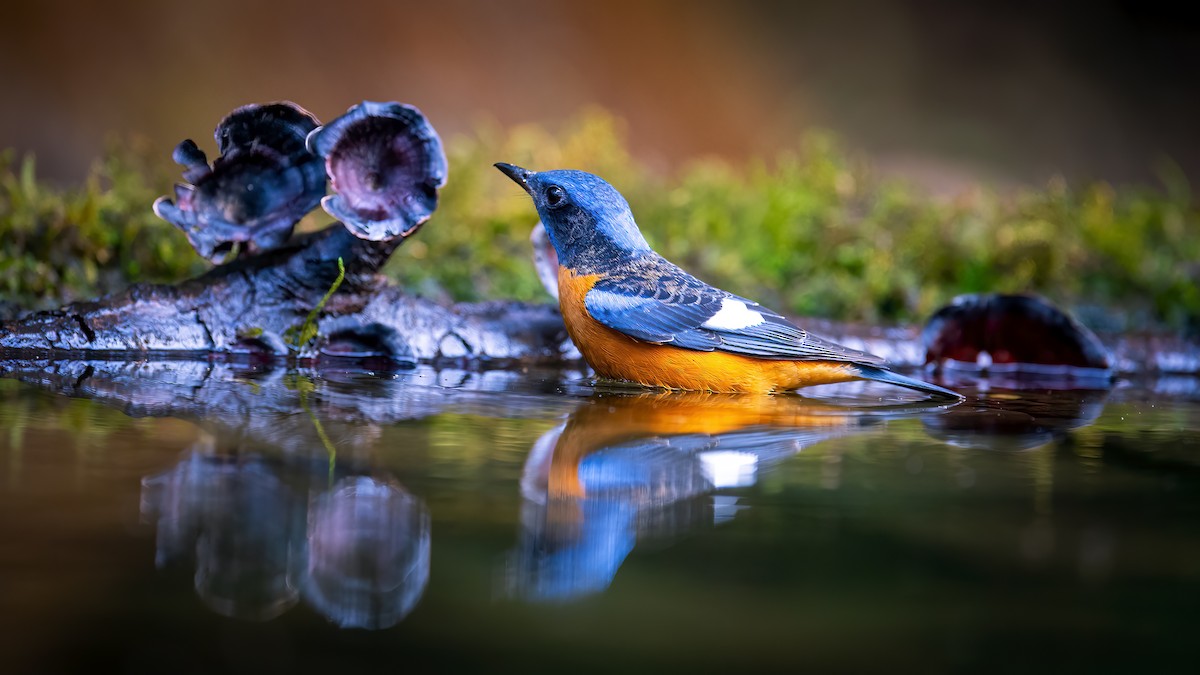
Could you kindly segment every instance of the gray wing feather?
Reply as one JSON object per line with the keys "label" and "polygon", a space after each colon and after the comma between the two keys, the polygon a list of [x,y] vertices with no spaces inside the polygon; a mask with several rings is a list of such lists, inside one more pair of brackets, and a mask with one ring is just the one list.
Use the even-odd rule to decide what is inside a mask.
{"label": "gray wing feather", "polygon": [[[609,327],[641,341],[672,345],[699,351],[719,351],[766,359],[795,360],[826,360],[878,365],[887,363],[881,358],[822,339],[799,328],[777,313],[754,302],[709,286],[656,255],[654,259],[642,259],[619,275],[611,275],[598,281],[585,297],[585,307],[594,319]],[[763,317],[763,321],[755,325],[734,329],[715,328],[703,325],[717,313],[726,299],[738,300]]]}

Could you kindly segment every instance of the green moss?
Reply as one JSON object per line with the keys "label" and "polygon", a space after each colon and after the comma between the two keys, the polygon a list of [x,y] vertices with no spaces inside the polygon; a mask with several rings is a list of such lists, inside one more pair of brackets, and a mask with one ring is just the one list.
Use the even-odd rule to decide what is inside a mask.
{"label": "green moss", "polygon": [[156,197],[167,192],[171,185],[166,166],[146,161],[146,149],[136,145],[113,147],[104,159],[96,163],[82,186],[58,188],[36,180],[36,163],[31,155],[19,159],[11,149],[0,154],[0,297],[22,307],[45,308],[122,289],[134,281],[172,281],[202,272],[208,265],[193,252],[185,237],[153,214],[150,206]]}
{"label": "green moss", "polygon": [[19,159],[12,149],[0,152],[0,292],[5,299],[24,307],[47,307],[115,291],[134,281],[171,281],[202,272],[207,265],[192,250],[183,236],[153,214],[149,205],[170,188],[166,167],[150,168],[143,148],[114,146],[103,161],[97,162],[83,185],[64,189],[37,181],[34,157]]}
{"label": "green moss", "polygon": [[[498,160],[536,168],[583,168],[604,176],[627,196],[648,239],[665,255],[709,281],[792,313],[873,322],[918,321],[958,293],[984,291],[1037,292],[1070,307],[1090,306],[1173,327],[1200,328],[1200,216],[1184,179],[1168,169],[1159,189],[1116,189],[1103,183],[1073,188],[1057,180],[1041,189],[1003,195],[981,186],[950,202],[930,200],[908,185],[874,175],[869,164],[844,152],[829,134],[811,133],[773,157],[737,163],[709,159],[692,161],[668,176],[651,170],[630,155],[621,122],[601,110],[586,110],[554,133],[538,127],[481,125],[475,133],[447,139],[451,173],[438,211],[422,231],[399,249],[384,271],[418,293],[449,300],[546,299],[530,263],[528,235],[537,218],[526,196],[491,167]],[[150,214],[150,202],[169,187],[165,158],[160,173],[128,152],[117,152],[98,166],[83,188],[53,191],[35,181],[31,162],[18,163],[10,152],[0,162],[0,269],[7,297],[44,306],[121,287],[131,280],[177,280],[204,268],[182,235]]]}
{"label": "green moss", "polygon": [[298,350],[303,348],[311,342],[318,335],[317,320],[324,307],[343,282],[345,275],[345,269],[343,258],[337,257],[338,274],[330,287],[320,301],[311,309],[303,323],[290,327],[284,331],[282,338],[291,347]]}

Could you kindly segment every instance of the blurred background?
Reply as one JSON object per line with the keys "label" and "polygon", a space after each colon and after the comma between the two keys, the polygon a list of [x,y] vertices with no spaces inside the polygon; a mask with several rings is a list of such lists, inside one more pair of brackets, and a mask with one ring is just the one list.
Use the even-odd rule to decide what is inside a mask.
{"label": "blurred background", "polygon": [[[1200,332],[1200,213],[1192,188],[1200,174],[1200,11],[1160,0],[1076,2],[905,0],[554,2],[546,0],[411,2],[113,2],[90,5],[53,1],[8,5],[0,34],[0,317],[120,290],[133,281],[176,281],[207,269],[176,230],[153,216],[148,205],[180,176],[169,155],[177,142],[191,137],[213,156],[212,128],[231,110],[245,103],[292,99],[328,122],[362,99],[405,101],[421,107],[442,135],[450,158],[450,179],[431,224],[398,251],[384,272],[413,292],[445,300],[548,300],[529,263],[528,232],[536,220],[527,199],[489,167],[498,159],[536,168],[580,168],[605,176],[627,196],[647,237],[663,254],[706,279],[794,314],[866,322],[919,322],[960,292],[1037,292],[1075,310],[1092,327],[1116,330],[1161,326]],[[329,224],[318,210],[300,230]]]}
{"label": "blurred background", "polygon": [[1197,10],[1167,0],[1078,2],[910,0],[846,0],[729,2],[657,0],[568,3],[545,0],[402,2],[382,0],[337,3],[306,0],[278,3],[219,0],[192,3],[127,0],[93,3],[53,1],[8,3],[0,27],[0,146],[36,152],[41,176],[60,181],[80,180],[111,135],[143,134],[161,157],[185,136],[209,140],[212,127],[229,109],[247,102],[290,99],[328,120],[361,98],[408,101],[421,107],[446,135],[469,129],[484,117],[502,124],[553,123],[595,103],[627,121],[630,146],[640,160],[667,169],[694,155],[746,157],[792,143],[801,131],[815,125],[836,131],[850,147],[868,152],[883,171],[898,172],[939,192],[953,192],[969,179],[1038,184],[1057,172],[1072,180],[1150,181],[1168,157],[1194,178],[1200,170],[1200,86],[1200,36]]}

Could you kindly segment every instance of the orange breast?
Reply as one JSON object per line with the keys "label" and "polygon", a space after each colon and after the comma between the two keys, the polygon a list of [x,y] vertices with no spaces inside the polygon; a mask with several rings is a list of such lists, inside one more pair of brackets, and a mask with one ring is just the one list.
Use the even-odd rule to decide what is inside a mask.
{"label": "orange breast", "polygon": [[588,314],[584,302],[585,296],[600,277],[596,275],[576,275],[565,268],[559,267],[560,306],[568,333],[588,363],[601,377],[672,389],[724,392],[755,392],[762,393],[788,390],[806,386],[849,381],[857,378],[852,368],[843,363],[824,361],[793,361],[760,359],[722,352],[703,352],[638,341],[599,323]]}

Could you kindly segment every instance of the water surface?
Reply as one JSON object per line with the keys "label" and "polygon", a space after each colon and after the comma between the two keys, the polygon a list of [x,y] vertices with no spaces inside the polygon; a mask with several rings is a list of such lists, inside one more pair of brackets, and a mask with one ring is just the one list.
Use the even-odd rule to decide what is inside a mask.
{"label": "water surface", "polygon": [[0,630],[5,672],[270,672],[564,670],[1015,671],[1191,672],[1200,583],[1200,388],[1193,379],[1121,382],[1115,386],[963,381],[955,385],[971,398],[951,410],[923,403],[906,391],[870,386],[813,389],[801,396],[747,397],[662,394],[595,388],[578,372],[292,370],[264,365],[153,360],[144,362],[4,362],[0,382]]}

